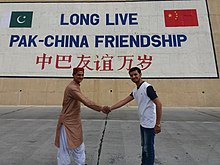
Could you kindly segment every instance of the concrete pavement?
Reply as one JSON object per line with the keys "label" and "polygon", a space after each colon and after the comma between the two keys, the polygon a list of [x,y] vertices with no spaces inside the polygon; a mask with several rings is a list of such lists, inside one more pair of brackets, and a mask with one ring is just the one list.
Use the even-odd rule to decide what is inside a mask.
{"label": "concrete pavement", "polygon": [[[174,108],[165,107],[163,111],[162,132],[156,136],[155,142],[156,150],[156,158],[155,165],[219,165],[220,159],[220,108],[172,107]],[[57,150],[54,144],[55,130],[60,107],[11,106],[0,106],[0,165],[56,165],[56,154]],[[84,107],[82,109],[82,116],[84,135],[84,140],[86,147],[86,158],[88,165],[97,165],[98,155],[98,151],[103,137],[103,142],[101,146],[99,165],[140,165],[141,151],[140,142],[139,123],[137,113],[135,107],[125,107],[109,114],[107,124],[105,121],[105,114],[96,112]],[[105,134],[103,135],[103,130],[106,124]]]}

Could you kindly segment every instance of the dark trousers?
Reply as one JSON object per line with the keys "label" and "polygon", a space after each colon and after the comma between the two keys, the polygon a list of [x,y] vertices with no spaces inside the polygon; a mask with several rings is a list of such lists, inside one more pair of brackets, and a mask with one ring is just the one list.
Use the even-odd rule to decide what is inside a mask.
{"label": "dark trousers", "polygon": [[141,126],[140,125],[141,138],[142,154],[142,161],[141,165],[154,165],[155,154],[154,147],[154,139],[155,137],[154,128],[145,128]]}

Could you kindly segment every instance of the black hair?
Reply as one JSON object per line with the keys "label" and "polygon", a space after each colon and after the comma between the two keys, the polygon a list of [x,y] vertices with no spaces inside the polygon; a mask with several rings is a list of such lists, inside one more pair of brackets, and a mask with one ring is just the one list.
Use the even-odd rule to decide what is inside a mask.
{"label": "black hair", "polygon": [[140,75],[141,73],[141,72],[140,68],[136,67],[132,67],[129,71],[129,74],[134,71],[137,70]]}

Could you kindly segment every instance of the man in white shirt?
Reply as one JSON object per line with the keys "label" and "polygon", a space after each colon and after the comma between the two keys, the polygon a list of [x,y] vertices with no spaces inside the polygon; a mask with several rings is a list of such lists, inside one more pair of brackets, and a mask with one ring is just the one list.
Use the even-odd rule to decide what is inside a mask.
{"label": "man in white shirt", "polygon": [[157,134],[161,132],[161,125],[160,125],[162,113],[162,105],[152,85],[142,80],[141,77],[142,76],[141,71],[138,67],[134,67],[129,70],[129,74],[132,81],[135,83],[137,87],[133,89],[133,90],[129,96],[113,105],[110,108],[111,111],[121,107],[128,103],[134,99],[135,99],[138,105],[138,111],[140,122],[141,141],[142,151],[142,164],[140,165],[153,165],[154,163],[155,156],[154,147],[154,140],[155,134]]}

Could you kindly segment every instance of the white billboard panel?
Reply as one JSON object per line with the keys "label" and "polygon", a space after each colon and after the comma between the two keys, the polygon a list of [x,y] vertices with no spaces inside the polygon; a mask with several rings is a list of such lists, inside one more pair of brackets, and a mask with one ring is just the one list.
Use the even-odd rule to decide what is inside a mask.
{"label": "white billboard panel", "polygon": [[0,6],[0,26],[1,30],[0,47],[0,76],[40,77],[70,77],[72,68],[77,67],[84,67],[86,72],[86,77],[103,78],[128,78],[128,71],[131,67],[136,66],[140,67],[143,73],[143,77],[154,78],[211,78],[218,77],[217,69],[209,22],[206,4],[204,0],[183,0],[181,1],[113,2],[91,3],[2,3]]}

